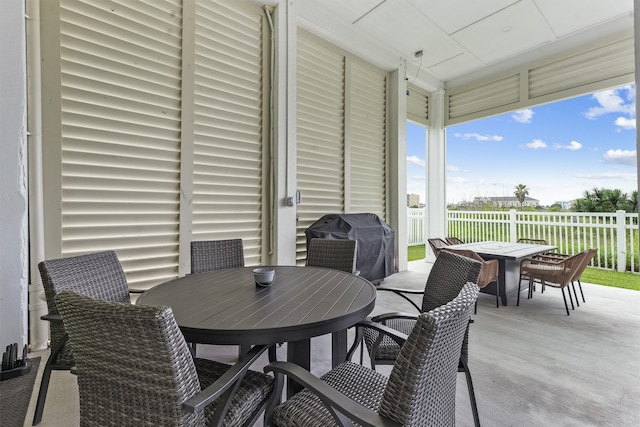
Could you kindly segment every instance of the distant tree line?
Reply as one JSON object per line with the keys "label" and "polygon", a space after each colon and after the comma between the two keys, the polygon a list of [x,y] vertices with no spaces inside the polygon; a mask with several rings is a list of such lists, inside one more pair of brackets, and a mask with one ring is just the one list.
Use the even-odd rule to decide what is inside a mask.
{"label": "distant tree line", "polygon": [[625,193],[618,189],[594,188],[592,191],[586,190],[583,197],[576,200],[573,209],[578,212],[614,212],[618,210],[624,210],[629,213],[634,212],[638,212],[638,190],[634,191],[629,194]]}
{"label": "distant tree line", "polygon": [[[614,212],[618,210],[623,210],[629,213],[634,213],[638,212],[638,191],[636,190],[628,194],[619,189],[594,188],[592,191],[586,190],[583,197],[575,200],[570,210],[577,212]],[[518,184],[514,189],[514,195],[520,204],[520,209],[523,210],[523,203],[529,193],[529,188],[523,184]],[[564,211],[561,205],[556,203],[547,208],[540,206],[526,208],[526,210],[537,211]],[[455,206],[449,206],[448,208],[454,210],[471,210],[479,208],[468,203],[461,203]],[[480,207],[481,210],[507,210],[510,208],[502,208],[491,205]]]}

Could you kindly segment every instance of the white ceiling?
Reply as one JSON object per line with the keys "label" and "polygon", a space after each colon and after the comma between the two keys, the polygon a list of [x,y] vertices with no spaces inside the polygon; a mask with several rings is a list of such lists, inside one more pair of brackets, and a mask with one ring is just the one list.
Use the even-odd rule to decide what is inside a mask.
{"label": "white ceiling", "polygon": [[[343,48],[385,69],[393,70],[406,63],[408,79],[430,91],[440,87],[450,87],[510,68],[542,60],[546,57],[574,49],[597,45],[598,40],[633,30],[633,0],[299,0],[296,5],[299,16],[299,25]],[[422,51],[422,57],[416,57],[417,51]]]}

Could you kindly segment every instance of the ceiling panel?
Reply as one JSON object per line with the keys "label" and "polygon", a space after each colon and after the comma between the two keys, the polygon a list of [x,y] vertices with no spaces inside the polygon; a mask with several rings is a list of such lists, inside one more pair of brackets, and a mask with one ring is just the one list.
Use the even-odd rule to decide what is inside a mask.
{"label": "ceiling panel", "polygon": [[452,57],[463,53],[461,46],[449,37],[427,17],[423,15],[407,0],[388,0],[359,21],[354,25],[359,29],[378,38],[382,44],[396,50],[405,57],[413,59],[417,51],[423,50],[422,66],[427,67],[437,64]]}
{"label": "ceiling panel", "polygon": [[534,0],[536,4],[553,30],[556,36],[561,37],[610,19],[612,19],[633,12],[633,0],[561,0]]}
{"label": "ceiling panel", "polygon": [[555,38],[551,30],[537,8],[529,1],[521,1],[455,33],[452,37],[484,63],[489,64],[509,57],[543,44],[551,42]]}
{"label": "ceiling panel", "polygon": [[446,33],[450,35],[507,7],[521,0],[477,0],[473,1],[465,0],[410,0],[414,7],[426,16],[428,16]]}
{"label": "ceiling panel", "polygon": [[428,70],[443,81],[446,81],[469,73],[482,68],[483,63],[474,56],[468,53],[463,53],[433,66],[429,67]]}
{"label": "ceiling panel", "polygon": [[[394,70],[406,62],[409,78],[420,65],[417,81],[430,90],[445,86],[453,79],[460,81],[538,61],[560,53],[599,45],[604,38],[633,30],[633,0],[300,0],[292,3],[300,26],[384,69]],[[252,0],[261,3],[283,2],[287,0]],[[423,49],[422,64],[415,56],[415,52]]]}

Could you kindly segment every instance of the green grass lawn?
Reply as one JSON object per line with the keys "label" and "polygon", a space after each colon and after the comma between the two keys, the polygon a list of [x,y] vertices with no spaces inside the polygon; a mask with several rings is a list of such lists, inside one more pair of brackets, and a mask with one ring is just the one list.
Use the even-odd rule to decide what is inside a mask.
{"label": "green grass lawn", "polygon": [[[627,272],[623,273],[615,271],[596,268],[587,268],[581,276],[581,282],[582,282],[635,290],[640,290],[640,274]],[[420,245],[416,246],[408,246],[408,260],[411,261],[423,259],[425,258],[425,245]]]}

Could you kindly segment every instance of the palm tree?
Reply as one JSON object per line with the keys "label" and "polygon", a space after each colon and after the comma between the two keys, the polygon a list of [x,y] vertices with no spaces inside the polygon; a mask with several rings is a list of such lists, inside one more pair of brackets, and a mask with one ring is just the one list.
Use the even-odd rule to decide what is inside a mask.
{"label": "palm tree", "polygon": [[519,202],[520,204],[521,212],[523,209],[523,204],[529,192],[528,188],[523,184],[518,184],[515,188],[514,194]]}
{"label": "palm tree", "polygon": [[618,189],[602,189],[600,201],[601,201],[601,208],[603,212],[616,212],[614,211],[625,209],[628,199],[627,194]]}
{"label": "palm tree", "polygon": [[578,212],[596,212],[597,208],[596,203],[589,192],[585,192],[585,197],[577,199],[574,205],[574,209]]}

